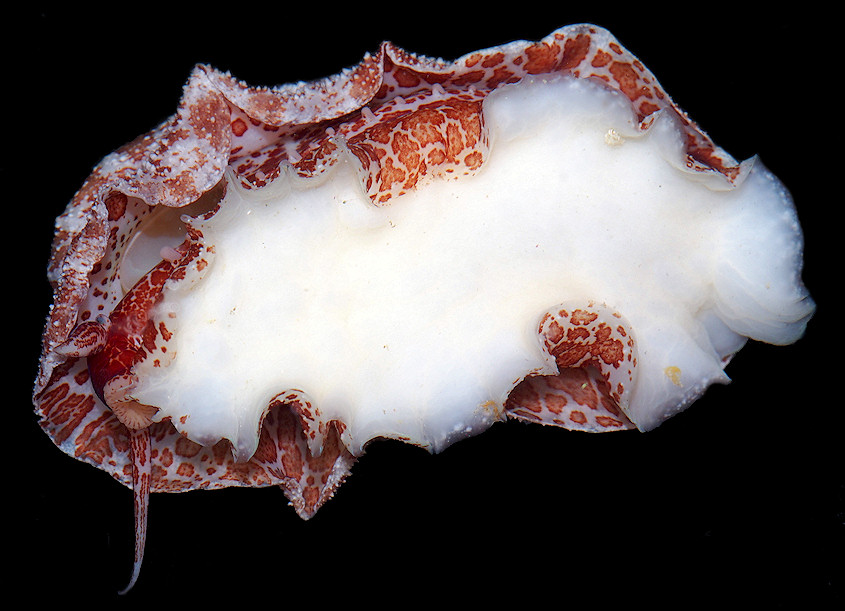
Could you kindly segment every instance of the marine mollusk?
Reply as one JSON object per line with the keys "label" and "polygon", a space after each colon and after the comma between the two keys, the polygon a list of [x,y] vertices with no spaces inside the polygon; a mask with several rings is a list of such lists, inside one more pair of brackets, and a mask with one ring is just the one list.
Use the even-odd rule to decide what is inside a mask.
{"label": "marine mollusk", "polygon": [[723,367],[748,338],[784,345],[800,337],[814,307],[800,280],[802,237],[788,191],[755,159],[737,164],[676,107],[649,71],[607,32],[593,25],[563,27],[537,43],[515,42],[447,62],[416,56],[387,43],[358,65],[324,81],[255,89],[205,65],[194,68],[177,112],[170,120],[102,160],[59,218],[48,275],[55,288],[33,400],[43,428],[66,453],[103,469],[136,491],[135,582],[142,559],[149,492],[279,484],[301,517],[309,518],[332,494],[369,441],[381,437],[399,439],[437,451],[506,417],[588,431],[651,429],[695,400],[710,384],[727,382]]}

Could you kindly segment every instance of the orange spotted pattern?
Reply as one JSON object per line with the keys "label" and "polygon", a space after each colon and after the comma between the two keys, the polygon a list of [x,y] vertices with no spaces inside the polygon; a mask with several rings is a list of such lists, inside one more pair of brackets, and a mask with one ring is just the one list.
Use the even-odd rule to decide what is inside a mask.
{"label": "orange spotted pattern", "polygon": [[[380,205],[436,176],[457,176],[478,170],[488,151],[482,104],[488,92],[531,75],[561,74],[600,80],[629,98],[643,129],[648,129],[657,110],[677,114],[686,133],[688,166],[703,172],[718,172],[733,180],[739,171],[734,161],[710,141],[671,101],[648,70],[603,29],[584,25],[561,28],[536,43],[519,42],[469,54],[451,62],[417,56],[386,43],[356,66],[326,80],[269,88],[251,87],[206,65],[192,71],[177,112],[164,123],[103,159],[58,219],[48,274],[54,289],[54,303],[43,335],[41,363],[32,398],[43,428],[64,452],[102,468],[129,486],[133,463],[127,432],[95,393],[84,354],[94,353],[106,340],[99,321],[110,316],[124,298],[119,264],[133,236],[146,224],[156,206],[182,207],[213,191],[228,167],[246,188],[258,187],[272,180],[286,164],[305,177],[321,173],[347,149],[360,164],[362,184],[373,201]],[[256,457],[243,466],[227,458],[227,444],[200,449],[181,438],[167,422],[151,425],[152,491],[240,485],[281,484],[304,516],[310,515],[342,479],[353,459],[334,440],[343,423],[310,424],[300,405],[279,402],[268,408]],[[606,327],[584,324],[559,312],[548,317],[540,331],[562,369],[586,367],[590,386],[600,400],[569,411],[563,421],[576,423],[582,416],[623,419],[610,408],[595,410],[591,405],[624,404],[626,384],[614,351],[617,330],[608,317],[599,317]],[[529,383],[549,414],[578,393],[550,393],[554,385],[571,387],[579,373],[570,379]],[[143,358],[162,359],[169,334],[166,325],[151,329]],[[527,418],[541,402],[512,409],[511,414]],[[201,254],[190,261],[200,269],[204,260]],[[92,326],[73,335],[73,330],[86,322]],[[317,459],[309,446],[324,448]],[[538,420],[557,424],[551,414]],[[589,337],[567,337],[569,331]],[[566,332],[558,341],[558,327]]]}
{"label": "orange spotted pattern", "polygon": [[[204,447],[181,436],[168,421],[150,425],[151,492],[180,492],[195,489],[215,489],[234,485],[255,487],[282,485],[298,514],[307,519],[327,500],[345,477],[354,461],[341,442],[337,427],[325,429],[321,454],[317,457],[311,452],[294,409],[283,401],[276,401],[264,419],[257,451],[246,463],[235,463],[228,442],[224,440],[211,447]],[[41,396],[44,415],[42,426],[58,445],[79,459],[110,471],[119,482],[130,483],[133,471],[132,462],[126,458],[130,450],[130,433],[109,410],[100,409],[98,400],[91,392],[86,359],[71,359],[54,372],[59,381]]]}
{"label": "orange spotted pattern", "polygon": [[[246,187],[264,185],[278,175],[281,162],[288,162],[302,175],[312,175],[335,163],[339,142],[366,141],[367,152],[354,151],[363,165],[367,192],[375,202],[382,203],[412,187],[423,174],[468,173],[475,171],[486,153],[486,137],[475,130],[483,121],[478,103],[467,105],[466,100],[480,102],[492,90],[531,75],[567,74],[582,78],[599,79],[624,94],[632,101],[641,129],[648,129],[658,109],[676,113],[687,134],[687,167],[700,171],[716,171],[734,180],[740,171],[734,160],[716,146],[671,101],[648,70],[605,31],[588,25],[564,28],[533,44],[515,43],[467,55],[451,63],[413,55],[384,42],[380,50],[350,72],[319,83],[265,89],[252,88],[210,68],[201,67],[233,107],[231,164]],[[444,119],[429,112],[433,102],[454,117],[461,117],[462,154],[427,160],[422,165],[415,156],[407,156],[408,142],[404,137],[384,138],[386,126],[414,113],[418,116],[403,121],[435,132]],[[344,113],[345,106],[331,96],[329,106],[320,106],[319,98],[334,90],[355,91],[359,106]],[[323,121],[290,131],[290,116],[325,116]],[[412,131],[403,128],[402,133],[415,141]],[[471,148],[475,141],[479,145],[474,154]],[[361,79],[354,87],[349,80]]]}
{"label": "orange spotted pattern", "polygon": [[636,347],[628,324],[620,314],[602,304],[588,303],[571,307],[562,306],[549,311],[543,316],[538,329],[547,351],[555,360],[559,371],[558,375],[534,376],[526,378],[512,392],[506,405],[508,415],[522,420],[563,427],[568,429],[595,432],[635,428],[624,412],[633,382],[636,368]]}

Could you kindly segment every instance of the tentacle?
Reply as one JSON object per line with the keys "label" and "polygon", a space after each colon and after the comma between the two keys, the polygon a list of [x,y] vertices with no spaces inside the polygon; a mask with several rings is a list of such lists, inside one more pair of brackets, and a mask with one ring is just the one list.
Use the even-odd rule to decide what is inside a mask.
{"label": "tentacle", "polygon": [[132,576],[128,584],[119,594],[125,594],[130,591],[136,582],[139,575],[144,553],[146,538],[148,508],[151,485],[151,445],[149,428],[134,430],[130,429],[130,440],[133,465],[133,472],[132,476],[134,505],[135,550]]}
{"label": "tentacle", "polygon": [[86,321],[76,326],[66,340],[54,348],[56,352],[67,357],[82,357],[89,356],[103,350],[107,341],[110,324],[109,318],[105,316],[99,316],[96,321]]}

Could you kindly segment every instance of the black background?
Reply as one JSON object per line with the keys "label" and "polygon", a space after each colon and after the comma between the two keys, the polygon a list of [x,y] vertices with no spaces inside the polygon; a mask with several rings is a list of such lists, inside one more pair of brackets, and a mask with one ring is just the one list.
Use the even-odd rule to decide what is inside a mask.
{"label": "black background", "polygon": [[146,559],[137,588],[121,601],[218,601],[239,592],[247,605],[265,597],[281,603],[388,603],[392,605],[503,602],[566,604],[577,599],[599,607],[614,602],[691,606],[736,601],[758,608],[833,608],[843,602],[844,497],[840,322],[833,318],[835,285],[841,284],[841,191],[832,191],[839,158],[825,153],[843,137],[831,42],[823,25],[832,17],[775,12],[750,16],[651,10],[559,9],[497,15],[418,6],[399,14],[369,6],[366,15],[315,4],[311,11],[244,5],[204,13],[172,7],[104,12],[41,8],[9,16],[5,43],[3,184],[14,187],[5,193],[8,284],[4,320],[16,339],[7,344],[5,446],[8,545],[3,550],[15,567],[5,576],[7,594],[21,590],[34,601],[114,599],[129,576],[132,552],[132,495],[109,476],[63,455],[39,429],[30,407],[41,329],[52,296],[44,274],[55,219],[101,157],[173,114],[190,69],[197,62],[209,63],[253,84],[270,85],[327,76],[356,63],[385,38],[410,51],[446,59],[515,39],[535,40],[568,23],[592,22],[606,27],[656,74],[664,88],[719,144],[740,160],[755,154],[791,189],[805,232],[805,282],[820,306],[803,340],[788,348],[749,344],[729,365],[732,385],[711,388],[693,407],[649,434],[587,435],[509,422],[436,455],[391,441],[373,444],[331,501],[309,523],[298,519],[279,489],[238,489],[152,497]]}

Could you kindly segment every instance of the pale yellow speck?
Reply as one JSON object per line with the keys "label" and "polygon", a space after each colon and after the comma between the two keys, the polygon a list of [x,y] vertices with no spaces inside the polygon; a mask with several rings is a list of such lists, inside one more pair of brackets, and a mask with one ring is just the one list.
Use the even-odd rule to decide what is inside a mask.
{"label": "pale yellow speck", "polygon": [[616,146],[621,145],[624,141],[624,139],[615,129],[611,128],[605,133],[605,144],[612,146]]}
{"label": "pale yellow speck", "polygon": [[495,401],[489,400],[484,402],[479,406],[482,410],[491,414],[497,419],[501,417],[501,404]]}
{"label": "pale yellow speck", "polygon": [[681,369],[675,366],[669,366],[664,369],[665,375],[677,386],[682,386],[680,379]]}

